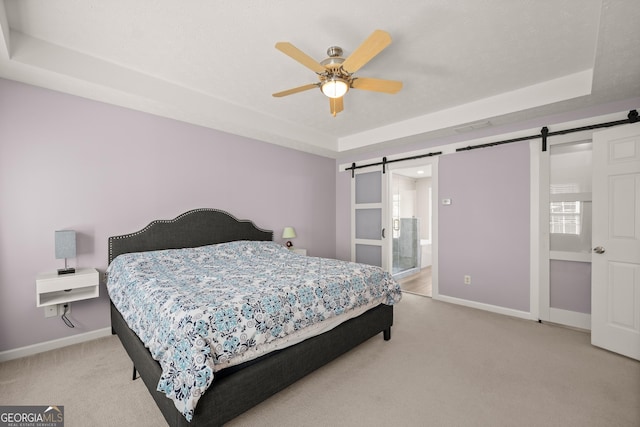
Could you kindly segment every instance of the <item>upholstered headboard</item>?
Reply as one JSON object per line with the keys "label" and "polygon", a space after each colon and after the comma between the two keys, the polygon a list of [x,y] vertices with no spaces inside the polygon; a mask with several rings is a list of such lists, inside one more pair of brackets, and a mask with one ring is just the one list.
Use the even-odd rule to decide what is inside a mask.
{"label": "upholstered headboard", "polygon": [[246,240],[269,241],[273,239],[273,231],[261,229],[255,226],[253,222],[248,220],[239,220],[227,212],[215,209],[203,208],[186,212],[171,220],[155,220],[141,230],[129,234],[109,237],[108,241],[109,247],[108,264],[118,255],[126,253],[202,246],[239,240]]}

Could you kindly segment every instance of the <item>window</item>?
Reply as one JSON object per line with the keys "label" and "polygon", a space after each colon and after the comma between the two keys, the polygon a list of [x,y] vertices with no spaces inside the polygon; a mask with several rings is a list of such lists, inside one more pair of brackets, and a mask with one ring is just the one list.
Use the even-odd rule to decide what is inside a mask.
{"label": "window", "polygon": [[575,143],[551,146],[550,153],[550,209],[549,214],[550,250],[559,252],[584,253],[590,253],[591,247],[591,184],[592,146],[591,142]]}
{"label": "window", "polygon": [[561,234],[580,235],[582,232],[582,225],[581,202],[577,201],[565,201],[561,202],[550,202],[550,233],[555,234]]}

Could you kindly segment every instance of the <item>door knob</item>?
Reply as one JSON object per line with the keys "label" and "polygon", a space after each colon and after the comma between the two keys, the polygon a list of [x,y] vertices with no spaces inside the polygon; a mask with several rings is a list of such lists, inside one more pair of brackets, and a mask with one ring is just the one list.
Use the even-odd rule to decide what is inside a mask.
{"label": "door knob", "polygon": [[596,247],[592,250],[597,254],[602,254],[606,251],[605,250],[603,247],[599,246]]}

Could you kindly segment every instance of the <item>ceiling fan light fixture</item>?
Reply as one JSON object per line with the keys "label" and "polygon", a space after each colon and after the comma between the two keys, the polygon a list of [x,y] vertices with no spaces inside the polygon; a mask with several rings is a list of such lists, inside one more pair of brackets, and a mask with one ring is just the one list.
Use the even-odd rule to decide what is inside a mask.
{"label": "ceiling fan light fixture", "polygon": [[322,83],[321,88],[322,92],[329,98],[339,98],[343,96],[347,93],[349,89],[349,85],[347,81],[341,78],[337,77],[332,77]]}
{"label": "ceiling fan light fixture", "polygon": [[318,78],[317,82],[274,93],[273,97],[282,97],[309,90],[319,87],[324,95],[329,98],[330,112],[334,117],[344,110],[343,97],[351,88],[361,90],[394,94],[402,88],[402,82],[372,78],[354,77],[355,73],[388,46],[391,42],[391,36],[384,30],[375,30],[363,43],[346,58],[343,57],[343,49],[337,46],[331,46],[327,51],[328,57],[319,62],[297,48],[289,42],[279,42],[274,46],[280,51],[314,72]]}

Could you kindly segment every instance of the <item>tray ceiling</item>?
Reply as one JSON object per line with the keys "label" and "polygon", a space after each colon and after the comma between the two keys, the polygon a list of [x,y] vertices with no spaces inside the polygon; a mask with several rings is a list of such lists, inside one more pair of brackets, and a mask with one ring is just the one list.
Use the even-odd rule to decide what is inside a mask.
{"label": "tray ceiling", "polygon": [[[634,0],[488,1],[406,1],[360,0],[347,2],[328,0],[319,7],[310,8],[308,2],[285,0],[262,2],[198,2],[192,1],[6,0],[0,4],[0,77],[2,77],[330,157],[454,133],[470,123],[489,123],[494,126],[640,96],[640,10]],[[404,87],[397,95],[352,90],[344,98],[345,110],[336,117],[330,116],[328,99],[317,89],[281,98],[272,98],[271,93],[317,81],[315,74],[274,48],[275,42],[288,41],[318,61],[325,59],[327,47],[339,45],[348,56],[374,29],[388,30],[394,40],[391,45],[356,73],[361,76],[403,81]]]}

